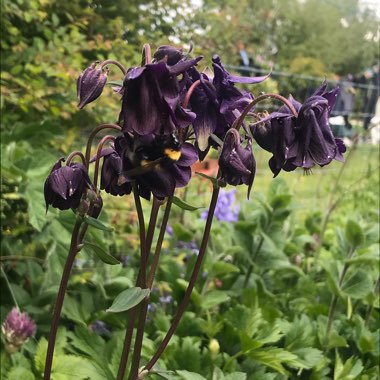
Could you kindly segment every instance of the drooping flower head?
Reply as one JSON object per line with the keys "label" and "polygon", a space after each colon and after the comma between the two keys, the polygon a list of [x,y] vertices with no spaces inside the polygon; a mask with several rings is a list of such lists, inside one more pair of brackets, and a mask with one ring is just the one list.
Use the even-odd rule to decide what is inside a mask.
{"label": "drooping flower head", "polygon": [[170,134],[174,132],[176,128],[188,126],[195,119],[195,114],[182,108],[180,104],[181,98],[181,90],[177,76],[184,73],[190,68],[197,64],[203,57],[199,57],[188,60],[183,58],[173,65],[169,65],[167,61],[170,58],[170,63],[174,63],[178,58],[178,54],[174,54],[171,49],[164,47],[156,57],[160,58],[162,53],[166,53],[161,60],[140,67],[136,67],[129,69],[124,79],[122,93],[123,91],[122,106],[119,118],[119,121],[123,127],[123,132],[134,132],[140,135],[159,134]]}
{"label": "drooping flower head", "polygon": [[256,171],[256,163],[252,151],[252,143],[250,138],[247,138],[246,147],[242,146],[241,138],[239,132],[233,128],[227,132],[224,142],[222,151],[219,160],[219,164],[221,172],[221,179],[227,183],[234,186],[245,184],[248,186],[248,190],[247,197],[249,197]]}
{"label": "drooping flower head", "polygon": [[271,114],[252,126],[252,133],[259,145],[265,149],[273,153],[273,155],[269,162],[270,167],[275,176],[283,169],[287,171],[295,170],[299,166],[306,170],[310,169],[316,164],[323,166],[328,164],[334,159],[343,161],[342,153],[345,153],[345,147],[342,141],[334,138],[329,122],[329,117],[332,109],[335,103],[339,88],[335,88],[327,93],[327,84],[325,81],[321,87],[316,90],[315,93],[302,104],[296,101],[291,96],[289,99],[298,113],[297,118],[286,106],[282,106],[278,111]]}
{"label": "drooping flower head", "polygon": [[57,161],[45,182],[44,188],[44,192],[46,207],[46,211],[50,205],[61,210],[71,209],[69,208],[77,209],[79,205],[82,196],[86,188],[91,188],[91,182],[86,169],[83,164],[72,162],[68,165],[62,167],[63,157]]}
{"label": "drooping flower head", "polygon": [[118,183],[120,185],[133,181],[137,182],[139,193],[143,198],[150,199],[151,192],[156,198],[162,198],[173,195],[175,188],[186,186],[190,180],[191,176],[191,165],[197,161],[198,157],[196,150],[190,143],[182,143],[178,141],[174,135],[161,135],[157,136],[152,134],[148,135],[140,136],[127,133],[122,137],[118,137],[115,142],[115,149],[117,153],[122,159],[122,171],[119,176]]}
{"label": "drooping flower head", "polygon": [[197,115],[193,123],[193,125],[200,151],[205,151],[209,148],[210,144],[209,138],[212,133],[216,134],[219,138],[223,139],[227,131],[246,106],[253,100],[253,96],[248,92],[243,92],[234,86],[237,83],[251,84],[263,82],[269,76],[253,77],[243,77],[231,75],[223,66],[219,57],[216,55],[212,58],[213,63],[214,75],[212,78],[203,73],[199,73],[195,69],[189,70],[190,78],[188,82],[188,88],[193,83],[198,80],[202,81],[202,86],[198,86],[190,100],[191,108]]}
{"label": "drooping flower head", "polygon": [[36,330],[36,325],[34,321],[29,317],[27,313],[21,313],[17,307],[14,307],[8,315],[2,325],[2,332],[5,338],[6,344],[6,349],[10,352],[14,352],[18,350],[29,338],[35,334]]}

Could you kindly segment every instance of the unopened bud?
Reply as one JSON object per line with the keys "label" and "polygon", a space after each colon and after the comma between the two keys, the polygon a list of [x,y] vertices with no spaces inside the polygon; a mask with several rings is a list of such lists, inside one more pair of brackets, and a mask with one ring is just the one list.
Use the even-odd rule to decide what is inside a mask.
{"label": "unopened bud", "polygon": [[220,350],[220,346],[218,340],[217,340],[214,338],[210,340],[209,345],[208,347],[212,358],[215,359],[218,354],[219,354]]}
{"label": "unopened bud", "polygon": [[79,108],[82,109],[86,105],[90,103],[96,99],[100,96],[104,88],[107,81],[108,72],[100,68],[96,68],[98,62],[94,62],[90,67],[86,68],[84,72],[80,75],[77,81],[77,95],[79,99]]}

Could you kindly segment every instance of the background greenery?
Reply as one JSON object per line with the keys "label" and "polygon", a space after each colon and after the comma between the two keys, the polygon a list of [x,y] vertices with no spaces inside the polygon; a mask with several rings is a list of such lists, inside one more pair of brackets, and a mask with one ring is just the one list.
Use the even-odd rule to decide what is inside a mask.
{"label": "background greenery", "polygon": [[[187,44],[192,38],[196,53],[205,54],[205,65],[210,65],[212,54],[218,53],[227,64],[238,64],[238,42],[244,43],[250,55],[264,55],[264,66],[272,59],[277,70],[327,77],[362,72],[374,63],[377,53],[376,33],[378,21],[374,12],[363,9],[356,0],[296,2],[291,0],[251,1],[204,1],[202,9],[188,1],[92,1],[2,0],[1,125],[1,263],[10,281],[19,305],[37,321],[37,336],[25,345],[22,352],[10,356],[2,350],[2,374],[7,379],[40,379],[43,371],[44,355],[52,308],[68,247],[73,221],[71,213],[45,212],[42,189],[46,177],[57,158],[82,147],[89,131],[98,123],[117,120],[119,104],[108,87],[103,97],[79,112],[76,97],[76,77],[95,59],[117,58],[128,67],[139,62],[142,44],[148,41],[155,47],[166,43]],[[344,166],[336,162],[305,177],[301,172],[283,173],[274,182],[267,167],[268,154],[255,149],[258,168],[252,200],[244,202],[245,190],[239,189],[238,200],[241,204],[239,223],[231,224],[216,221],[203,274],[192,300],[191,306],[161,361],[160,367],[177,373],[161,373],[166,378],[227,380],[240,379],[375,379],[378,375],[379,346],[378,253],[378,149],[359,144],[354,146]],[[105,195],[105,210],[101,219],[115,227],[115,233],[105,233],[91,229],[89,240],[103,247],[126,264],[112,266],[104,264],[89,249],[81,252],[71,280],[56,352],[57,358],[53,373],[54,379],[113,379],[121,351],[126,315],[105,313],[117,294],[135,283],[138,249],[136,217],[130,198],[113,198]],[[191,247],[199,245],[204,222],[199,211],[192,213],[174,209],[170,222],[175,234],[167,238],[157,286],[153,295],[143,359],[150,357],[169,325],[170,317],[182,295],[195,257]],[[187,193],[180,195],[193,205],[206,207],[210,188],[208,182],[195,178]],[[302,95],[296,81],[272,81],[267,86],[284,94]],[[1,276],[1,321],[14,304]],[[326,334],[329,309],[333,296],[338,298],[331,331]],[[109,331],[96,334],[90,327],[99,320],[105,322]],[[345,264],[349,268],[346,277],[340,284],[339,276]],[[111,70],[111,78],[120,79],[119,72]],[[253,94],[264,89],[255,87]]]}

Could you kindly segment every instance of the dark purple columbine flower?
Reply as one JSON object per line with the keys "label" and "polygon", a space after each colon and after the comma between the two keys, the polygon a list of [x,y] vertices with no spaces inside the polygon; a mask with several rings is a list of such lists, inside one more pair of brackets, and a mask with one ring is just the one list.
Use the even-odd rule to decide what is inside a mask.
{"label": "dark purple columbine flower", "polygon": [[152,133],[159,134],[169,134],[179,127],[186,127],[194,120],[195,114],[182,108],[180,104],[181,100],[181,90],[177,76],[182,74],[195,65],[203,57],[199,57],[189,60],[183,59],[170,67],[164,60],[141,67],[130,68],[126,75],[123,84],[123,90],[122,107],[119,118],[119,122],[123,127],[123,132],[135,132],[140,135],[148,135]]}
{"label": "dark purple columbine flower", "polygon": [[81,198],[86,188],[91,188],[92,186],[86,169],[83,164],[71,162],[70,164],[62,167],[63,157],[57,161],[45,182],[44,188],[44,192],[46,207],[46,211],[50,205],[61,210],[71,209],[69,208],[77,209],[80,203]]}
{"label": "dark purple columbine flower", "polygon": [[198,145],[200,151],[206,151],[210,145],[209,138],[212,133],[216,134],[219,138],[223,139],[228,129],[248,104],[253,100],[253,96],[248,92],[243,92],[235,87],[235,83],[253,84],[263,82],[269,76],[255,77],[242,77],[232,75],[225,70],[218,56],[214,56],[213,61],[214,77],[210,78],[205,74],[200,74],[195,69],[189,70],[190,78],[188,81],[188,87],[197,80],[202,81],[202,86],[198,86],[190,100],[191,108],[197,116],[193,123]]}
{"label": "dark purple columbine flower", "polygon": [[[228,191],[221,189],[219,195],[214,214],[216,218],[220,221],[231,222],[237,222],[239,214],[240,209],[240,205],[236,201],[236,189],[232,189]],[[201,219],[207,219],[208,211],[201,213]]]}
{"label": "dark purple columbine flower", "polygon": [[286,172],[294,170],[298,167],[302,167],[306,170],[310,169],[316,164],[323,166],[328,164],[334,159],[343,161],[343,154],[345,151],[345,147],[342,141],[334,138],[329,122],[329,117],[336,100],[339,89],[338,87],[326,93],[327,85],[325,81],[317,91],[301,105],[291,97],[289,99],[299,114],[296,118],[286,106],[281,107],[278,111],[271,114],[259,122],[252,126],[253,135],[260,146],[273,153],[273,157],[269,160],[269,165],[275,177],[283,168]]}
{"label": "dark purple columbine flower", "polygon": [[14,352],[18,350],[29,338],[35,334],[36,330],[36,325],[33,320],[29,317],[27,313],[21,313],[17,307],[14,307],[8,315],[2,325],[2,332],[5,338],[6,344],[6,349],[10,352]]}
{"label": "dark purple columbine flower", "polygon": [[79,101],[79,108],[82,109],[86,105],[97,99],[101,94],[105,86],[107,79],[108,72],[100,68],[96,68],[98,63],[94,62],[90,67],[86,68],[84,72],[80,75],[77,81],[77,94]]}
{"label": "dark purple columbine flower", "polygon": [[156,197],[161,199],[174,194],[175,188],[186,186],[190,180],[191,176],[191,165],[197,161],[198,157],[196,150],[190,143],[185,143],[181,144],[171,135],[166,135],[156,136],[152,134],[143,136],[135,136],[127,134],[123,137],[117,138],[115,142],[115,148],[120,157],[123,159],[123,170],[119,178],[118,184],[120,185],[136,180],[138,185],[139,194],[146,199],[150,199],[150,192]]}
{"label": "dark purple columbine flower", "polygon": [[248,186],[248,190],[247,197],[249,198],[252,185],[254,180],[256,169],[256,163],[252,151],[252,144],[251,139],[247,138],[246,147],[242,146],[240,134],[236,129],[232,128],[227,133],[224,142],[222,151],[219,160],[219,165],[221,172],[221,179],[227,183],[234,186],[245,184]]}
{"label": "dark purple columbine flower", "polygon": [[108,148],[103,150],[101,154],[104,158],[101,173],[101,184],[100,188],[105,190],[108,193],[115,196],[120,195],[130,194],[132,190],[132,186],[128,181],[120,185],[118,184],[119,176],[122,171],[122,160],[116,150],[112,148]]}

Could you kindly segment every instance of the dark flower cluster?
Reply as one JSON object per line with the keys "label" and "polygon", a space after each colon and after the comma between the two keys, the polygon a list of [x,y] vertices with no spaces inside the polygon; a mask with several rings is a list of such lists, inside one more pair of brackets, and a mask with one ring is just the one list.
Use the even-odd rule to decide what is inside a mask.
{"label": "dark flower cluster", "polygon": [[273,113],[251,126],[253,136],[260,146],[274,155],[269,161],[270,168],[275,176],[282,170],[292,171],[299,167],[308,170],[317,164],[321,166],[327,165],[334,159],[343,161],[343,154],[346,149],[342,140],[334,138],[329,122],[329,116],[335,104],[339,89],[337,88],[327,92],[327,85],[325,81],[303,105],[290,96],[289,100],[299,114],[295,116],[286,106],[282,106],[278,111]]}
{"label": "dark flower cluster", "polygon": [[[211,147],[219,149],[219,184],[244,185],[248,186],[248,198],[255,176],[256,164],[252,151],[252,137],[261,147],[273,153],[268,165],[275,176],[283,169],[290,172],[299,166],[307,170],[317,164],[323,166],[335,159],[341,160],[345,148],[342,142],[333,137],[328,119],[339,89],[328,92],[326,82],[302,105],[291,97],[286,105],[264,118],[256,117],[257,122],[248,127],[239,119],[256,98],[249,92],[238,90],[236,83],[253,84],[263,82],[269,76],[253,77],[241,77],[230,74],[224,67],[219,57],[215,55],[212,59],[212,70],[200,71],[198,65],[202,57],[191,58],[180,49],[170,46],[160,46],[150,59],[150,48],[144,52],[145,64],[127,69],[117,62],[125,77],[117,91],[121,98],[121,106],[117,127],[121,134],[115,138],[108,148],[99,147],[96,161],[102,160],[100,187],[113,196],[130,194],[134,187],[142,198],[150,199],[151,195],[159,199],[173,195],[176,188],[187,186],[191,176],[191,167],[198,159],[202,161]],[[45,184],[45,203],[61,209],[78,208],[84,194],[90,189],[96,191],[88,176],[88,164],[70,163],[63,167],[58,160]],[[106,84],[108,71],[104,69],[106,62],[91,65],[78,78],[78,89],[79,105],[81,109],[101,95]]]}

